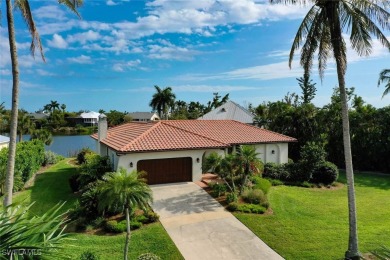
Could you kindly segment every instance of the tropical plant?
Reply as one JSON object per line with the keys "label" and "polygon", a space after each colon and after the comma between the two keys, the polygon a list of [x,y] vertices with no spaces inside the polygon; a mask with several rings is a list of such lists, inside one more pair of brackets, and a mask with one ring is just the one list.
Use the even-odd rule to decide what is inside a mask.
{"label": "tropical plant", "polygon": [[382,98],[390,92],[390,69],[383,69],[379,75],[378,86],[379,87],[383,82],[385,85],[385,90],[382,96]]}
{"label": "tropical plant", "polygon": [[381,44],[390,49],[390,42],[380,29],[390,29],[390,14],[387,10],[389,1],[350,0],[340,0],[336,1],[324,0],[269,0],[273,3],[300,4],[312,4],[297,32],[290,52],[289,61],[290,68],[293,60],[295,51],[301,48],[300,64],[304,69],[305,73],[310,74],[313,64],[313,59],[318,50],[318,68],[321,79],[323,78],[327,60],[332,54],[336,63],[338,82],[342,104],[342,119],[345,163],[348,186],[349,228],[349,242],[345,257],[351,259],[356,259],[360,258],[360,253],[358,247],[357,224],[352,159],[347,98],[346,93],[345,75],[347,67],[347,48],[343,36],[343,31],[349,33],[352,47],[360,55],[369,55],[372,49],[372,36],[378,38]]}
{"label": "tropical plant", "polygon": [[244,145],[239,145],[237,151],[236,158],[239,169],[239,174],[240,172],[241,178],[240,193],[242,193],[244,188],[247,184],[248,178],[252,175],[256,174],[260,174],[263,167],[263,165],[260,159],[259,158],[259,153],[256,152],[256,148],[254,146]]}
{"label": "tropical plant", "polygon": [[19,115],[18,126],[17,131],[19,135],[19,142],[23,141],[23,135],[26,134],[31,133],[33,130],[35,125],[33,123],[28,115],[24,113],[19,113]]}
{"label": "tropical plant", "polygon": [[39,129],[34,131],[31,134],[30,140],[32,140],[37,139],[42,141],[45,145],[49,145],[52,144],[53,140],[53,138],[52,133],[45,129]]}
{"label": "tropical plant", "polygon": [[65,213],[59,213],[64,203],[56,205],[41,216],[30,217],[29,215],[32,204],[26,207],[22,206],[11,205],[6,207],[0,213],[0,253],[0,259],[36,259],[36,257],[52,258],[61,256],[59,252],[62,242],[67,239],[68,235],[64,233],[66,220]]}
{"label": "tropical plant", "polygon": [[316,86],[315,88],[316,83],[313,83],[311,79],[310,80],[310,75],[307,73],[305,73],[303,77],[299,78],[297,78],[298,83],[302,91],[302,96],[300,97],[302,101],[302,103],[306,104],[310,103],[313,98],[315,97],[316,91]]}
{"label": "tropical plant", "polygon": [[[20,10],[29,30],[32,40],[30,48],[32,56],[34,56],[36,48],[39,49],[42,59],[45,60],[44,57],[43,50],[39,34],[36,27],[28,0],[15,0],[13,6],[10,0],[6,0],[7,20],[9,39],[12,74],[13,79],[12,90],[12,104],[10,122],[10,138],[6,180],[6,192],[4,198],[4,205],[7,206],[12,203],[13,180],[15,163],[16,143],[18,114],[19,92],[19,68],[18,63],[17,50],[13,12],[13,9]],[[79,15],[76,9],[83,4],[83,0],[59,0],[58,2],[66,6],[79,16]]]}
{"label": "tropical plant", "polygon": [[123,205],[126,217],[127,232],[126,233],[126,239],[124,251],[124,259],[128,260],[128,254],[130,238],[130,211],[136,207],[146,210],[149,205],[148,203],[152,202],[152,191],[146,183],[146,179],[142,178],[142,172],[133,171],[129,173],[123,167],[117,172],[111,172],[106,174],[103,181],[98,184],[99,196],[98,194],[99,202],[98,201],[100,210],[104,210],[105,208],[109,208],[115,205],[119,204]]}
{"label": "tropical plant", "polygon": [[157,110],[158,115],[159,114],[160,118],[163,118],[168,119],[169,113],[169,109],[173,107],[174,105],[176,96],[175,95],[172,91],[172,87],[167,87],[163,89],[162,90],[159,86],[155,85],[156,92],[157,93],[153,94],[152,99],[149,104],[152,108],[153,110]]}

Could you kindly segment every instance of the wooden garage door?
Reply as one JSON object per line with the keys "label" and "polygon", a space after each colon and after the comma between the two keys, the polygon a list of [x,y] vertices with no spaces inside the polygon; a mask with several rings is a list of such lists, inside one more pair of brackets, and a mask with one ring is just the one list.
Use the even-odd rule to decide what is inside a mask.
{"label": "wooden garage door", "polygon": [[185,158],[174,158],[164,159],[144,160],[138,161],[137,166],[137,171],[147,171],[147,176],[148,184],[157,184],[170,183],[181,182],[192,181],[192,160],[189,156]]}

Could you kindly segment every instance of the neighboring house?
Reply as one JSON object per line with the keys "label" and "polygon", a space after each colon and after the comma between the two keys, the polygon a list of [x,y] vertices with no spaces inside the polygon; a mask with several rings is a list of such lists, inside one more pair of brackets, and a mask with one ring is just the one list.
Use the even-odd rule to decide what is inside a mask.
{"label": "neighboring house", "polygon": [[82,118],[82,123],[86,126],[96,126],[98,124],[98,120],[100,113],[92,111],[91,112],[87,112],[81,113],[79,117]]}
{"label": "neighboring house", "polygon": [[31,113],[27,115],[33,120],[40,120],[47,119],[49,118],[49,114],[41,112],[37,113]]}
{"label": "neighboring house", "polygon": [[4,148],[7,148],[9,146],[10,138],[5,136],[0,135],[0,150]]}
{"label": "neighboring house", "polygon": [[253,124],[254,115],[246,109],[232,101],[227,101],[227,102],[211,111],[203,115],[202,117],[198,118],[198,120],[233,120],[241,122],[247,124]]}
{"label": "neighboring house", "polygon": [[129,113],[126,115],[132,118],[132,121],[135,121],[146,122],[160,120],[159,115],[158,117],[157,113],[149,112],[131,112],[133,113]]}
{"label": "neighboring house", "polygon": [[97,146],[98,153],[103,156],[109,156],[115,170],[121,167],[130,170],[146,171],[149,184],[171,183],[200,180],[202,175],[202,161],[212,152],[216,152],[222,155],[235,150],[237,145],[246,144],[254,145],[263,162],[288,163],[288,142],[296,142],[296,139],[232,120],[171,120],[145,123],[133,122],[114,127],[107,130],[107,120],[103,115],[99,120],[98,133],[90,136],[98,141]]}

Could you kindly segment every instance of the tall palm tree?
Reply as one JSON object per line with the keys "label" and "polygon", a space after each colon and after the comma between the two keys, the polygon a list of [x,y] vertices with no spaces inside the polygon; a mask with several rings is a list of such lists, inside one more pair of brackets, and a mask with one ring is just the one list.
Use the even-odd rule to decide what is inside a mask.
{"label": "tall palm tree", "polygon": [[379,74],[378,87],[379,87],[381,83],[384,83],[385,85],[385,90],[383,94],[382,98],[390,92],[390,69],[383,69],[385,70],[381,71],[380,76]]}
{"label": "tall palm tree", "polygon": [[390,42],[380,29],[390,30],[390,15],[387,9],[389,4],[388,1],[354,0],[269,0],[273,3],[300,4],[311,6],[308,12],[304,18],[297,32],[290,52],[289,63],[290,68],[292,63],[295,51],[302,47],[301,52],[300,63],[306,73],[310,73],[313,63],[314,57],[318,50],[318,68],[321,78],[323,78],[327,60],[332,54],[336,63],[340,95],[342,102],[342,118],[344,150],[348,188],[349,226],[349,238],[348,249],[344,257],[351,259],[358,259],[360,255],[358,248],[357,221],[355,199],[354,183],[349,126],[348,108],[345,85],[345,75],[347,67],[346,46],[342,33],[344,32],[349,34],[352,47],[359,55],[369,55],[372,49],[372,36],[375,36],[385,47],[390,48]]}
{"label": "tall palm tree", "polygon": [[102,178],[105,180],[98,184],[99,196],[99,206],[100,210],[112,207],[115,205],[123,205],[125,211],[127,228],[124,252],[124,259],[128,260],[128,251],[130,239],[130,211],[136,207],[146,209],[152,200],[152,191],[146,183],[146,180],[141,177],[142,173],[135,171],[129,173],[122,167],[119,172],[114,172],[108,173]]}
{"label": "tall palm tree", "polygon": [[[6,180],[6,190],[4,198],[4,205],[7,206],[12,204],[12,200],[13,180],[15,163],[16,143],[19,99],[19,71],[15,33],[15,28],[13,14],[13,6],[10,0],[6,0],[7,20],[11,61],[13,82],[12,87],[12,103],[10,123],[10,138]],[[34,56],[36,48],[39,49],[42,59],[45,60],[39,34],[35,25],[28,0],[14,0],[14,7],[19,10],[20,10],[29,30],[32,40],[30,48],[32,56]],[[66,6],[78,15],[77,8],[82,5],[83,0],[59,0],[58,2]]]}
{"label": "tall palm tree", "polygon": [[65,112],[66,106],[65,104],[64,104],[61,105],[61,109],[64,115]]}
{"label": "tall palm tree", "polygon": [[19,133],[19,141],[20,143],[23,139],[23,135],[26,134],[31,133],[33,130],[35,125],[33,123],[28,115],[23,113],[20,113],[19,116],[17,132]]}
{"label": "tall palm tree", "polygon": [[161,119],[162,118],[168,119],[169,112],[168,114],[169,107],[170,108],[174,106],[175,99],[176,97],[174,93],[172,93],[172,89],[173,88],[169,87],[162,89],[158,86],[156,85],[154,86],[157,92],[153,95],[149,105],[151,106],[153,110],[157,110],[158,113]]}

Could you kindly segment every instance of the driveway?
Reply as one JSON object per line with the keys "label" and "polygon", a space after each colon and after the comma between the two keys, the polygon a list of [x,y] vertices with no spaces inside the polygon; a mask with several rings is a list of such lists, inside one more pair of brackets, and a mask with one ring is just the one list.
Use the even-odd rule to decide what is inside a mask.
{"label": "driveway", "polygon": [[193,183],[180,183],[174,184],[152,185],[154,199],[153,208],[160,216],[160,221],[186,260],[199,259],[205,260],[208,259],[264,259],[269,260],[283,259],[256,236],[245,226],[201,188],[197,185]]}

